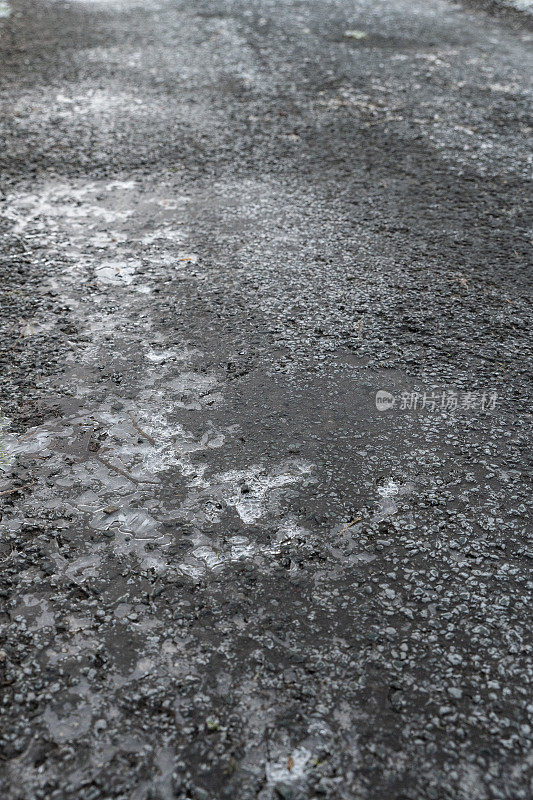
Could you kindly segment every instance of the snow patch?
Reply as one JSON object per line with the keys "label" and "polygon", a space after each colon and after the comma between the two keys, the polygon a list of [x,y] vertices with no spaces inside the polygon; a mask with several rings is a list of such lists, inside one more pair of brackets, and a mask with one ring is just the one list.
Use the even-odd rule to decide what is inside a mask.
{"label": "snow patch", "polygon": [[290,783],[298,781],[305,777],[307,767],[311,758],[311,752],[304,747],[300,747],[295,749],[289,756],[284,755],[275,762],[267,763],[265,767],[267,781],[271,785],[278,783]]}
{"label": "snow patch", "polygon": [[121,262],[104,262],[96,267],[95,272],[97,279],[105,283],[117,285],[128,285],[132,283],[135,275],[135,266],[133,263]]}

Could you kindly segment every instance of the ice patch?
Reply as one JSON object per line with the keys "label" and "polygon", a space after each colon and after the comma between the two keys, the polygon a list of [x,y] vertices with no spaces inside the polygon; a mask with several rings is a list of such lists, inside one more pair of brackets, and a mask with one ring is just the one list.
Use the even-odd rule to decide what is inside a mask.
{"label": "ice patch", "polygon": [[311,758],[311,752],[304,747],[294,749],[291,755],[281,757],[275,762],[267,763],[265,767],[266,777],[269,784],[274,785],[277,783],[290,783],[298,781],[305,777],[307,767]]}
{"label": "ice patch", "polygon": [[496,0],[501,5],[512,7],[520,11],[533,12],[533,0]]}
{"label": "ice patch", "polygon": [[108,183],[106,187],[107,191],[111,191],[116,189],[123,190],[132,190],[136,188],[136,182],[134,179],[124,180],[125,181],[116,180]]}
{"label": "ice patch", "polygon": [[396,482],[391,479],[390,478],[386,485],[378,488],[378,493],[381,497],[385,498],[389,498],[393,496],[398,494],[400,487]]}
{"label": "ice patch", "polygon": [[[180,509],[182,518],[191,521],[200,529],[206,524],[215,524],[220,522],[225,508],[233,508],[246,525],[251,525],[268,514],[275,514],[279,513],[282,497],[282,490],[301,483],[311,474],[312,466],[305,462],[290,462],[279,466],[267,474],[260,465],[253,466],[245,470],[236,470],[205,477],[205,465],[194,465],[191,470],[192,480],[188,482],[188,494]],[[184,465],[182,461],[182,475],[187,476]]]}
{"label": "ice patch", "polygon": [[145,245],[150,245],[156,242],[162,241],[181,242],[184,237],[183,232],[174,230],[174,229],[167,227],[163,227],[145,235],[139,239]]}
{"label": "ice patch", "polygon": [[65,221],[69,220],[71,245],[79,238],[86,242],[89,221],[95,223],[102,222],[107,224],[125,220],[131,215],[132,211],[112,210],[83,200],[98,190],[95,184],[89,183],[77,189],[67,184],[53,183],[39,193],[23,193],[7,196],[8,208],[5,215],[14,222],[13,233],[20,234],[31,226],[33,234],[38,233],[46,237],[58,231],[60,227],[66,228]]}
{"label": "ice patch", "polygon": [[297,536],[305,536],[306,531],[291,521],[286,521],[279,529],[272,544],[267,546],[253,541],[245,536],[234,536],[222,543],[211,543],[208,536],[202,533],[197,533],[193,540],[193,548],[191,553],[179,567],[180,571],[195,578],[200,578],[209,570],[216,570],[245,559],[250,562],[266,558],[269,562],[272,557],[281,554],[280,546],[286,543]]}
{"label": "ice patch", "polygon": [[266,502],[267,496],[272,490],[282,488],[299,482],[303,476],[310,472],[310,464],[294,464],[290,472],[273,475],[261,475],[260,468],[254,468],[250,470],[229,472],[220,476],[220,482],[232,485],[244,484],[246,489],[244,494],[242,486],[233,493],[226,500],[226,504],[235,508],[242,521],[246,524],[253,524],[266,513]]}
{"label": "ice patch", "polygon": [[[203,354],[195,348],[171,346],[152,323],[148,305],[139,297],[135,279],[143,275],[142,287],[150,292],[152,276],[178,269],[185,275],[198,258],[175,217],[187,198],[144,198],[140,204],[130,190],[139,191],[135,182],[121,180],[80,184],[47,183],[40,192],[11,195],[9,213],[15,229],[38,242],[51,239],[70,261],[46,283],[75,314],[81,337],[80,347],[68,357],[73,411],[62,413],[12,442],[12,452],[38,456],[49,479],[27,493],[20,505],[21,513],[31,516],[37,506],[65,520],[61,527],[69,527],[72,518],[84,542],[83,530],[91,529],[90,554],[68,562],[59,555],[53,557],[57,570],[79,584],[98,575],[109,552],[134,559],[159,573],[169,567],[168,545],[185,545],[182,556],[171,561],[177,570],[196,576],[243,559],[267,565],[280,553],[284,542],[309,535],[287,516],[288,493],[310,480],[311,465],[294,458],[274,465],[244,464],[221,473],[212,471],[211,452],[239,433],[235,424],[218,431],[207,412],[222,400],[220,378],[203,368]],[[240,527],[263,521],[263,531],[213,529],[226,516],[240,517]],[[177,409],[194,410],[197,425],[205,414],[204,425],[192,432],[177,422]],[[23,320],[25,336],[44,332],[48,319]],[[72,99],[62,94],[57,100],[70,108]],[[186,522],[188,537],[182,542],[180,528]],[[105,393],[100,390],[100,378],[110,381]],[[161,227],[157,224],[161,215],[173,218]],[[142,208],[140,224],[129,219]],[[178,253],[173,242],[188,241]],[[122,395],[122,381],[133,390]],[[84,292],[84,284],[101,291]],[[142,272],[147,262],[155,265]]]}
{"label": "ice patch", "polygon": [[156,352],[151,349],[146,353],[146,358],[150,361],[157,363],[164,361],[176,359],[176,351],[173,349],[169,349],[158,352]]}
{"label": "ice patch", "polygon": [[[74,114],[85,115],[89,114],[94,115],[100,114],[106,116],[124,107],[137,107],[141,113],[147,113],[146,105],[141,98],[124,92],[120,93],[111,93],[107,91],[91,89],[87,93],[70,97],[60,94],[56,95],[56,102],[61,108],[56,110],[56,116],[69,117]],[[122,189],[131,187],[118,187]]]}
{"label": "ice patch", "polygon": [[38,427],[31,429],[24,436],[20,438],[13,436],[6,437],[6,449],[13,457],[23,453],[31,454],[38,453],[42,455],[48,452],[48,446],[52,441],[54,434],[46,429]]}
{"label": "ice patch", "polygon": [[97,279],[105,283],[117,285],[128,285],[132,283],[135,275],[135,265],[131,263],[121,262],[104,262],[96,268],[95,272]]}
{"label": "ice patch", "polygon": [[52,739],[59,743],[67,743],[84,735],[89,731],[92,718],[92,711],[91,706],[87,704],[83,704],[78,707],[78,709],[71,714],[60,717],[55,712],[50,709],[46,709],[43,715],[43,719],[47,726]]}
{"label": "ice patch", "polygon": [[399,508],[394,498],[401,495],[408,494],[412,491],[412,485],[408,483],[404,484],[400,484],[391,479],[384,485],[377,488],[378,494],[381,496],[380,509],[376,517],[379,521],[396,513]]}

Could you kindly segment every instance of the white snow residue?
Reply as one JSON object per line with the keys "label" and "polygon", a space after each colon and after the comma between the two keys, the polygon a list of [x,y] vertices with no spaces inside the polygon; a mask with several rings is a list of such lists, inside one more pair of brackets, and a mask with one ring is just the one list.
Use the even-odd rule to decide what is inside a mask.
{"label": "white snow residue", "polygon": [[8,3],[4,0],[0,0],[0,18],[6,18],[10,16],[11,14],[11,9]]}
{"label": "white snow residue", "polygon": [[381,506],[381,516],[388,516],[395,513],[397,509],[397,504],[393,498],[399,494],[399,485],[391,479],[383,486],[378,488],[378,494],[382,497]]}
{"label": "white snow residue", "polygon": [[133,263],[121,262],[103,262],[95,268],[96,278],[103,282],[118,285],[128,285],[132,283],[135,273],[135,266]]}
{"label": "white snow residue", "polygon": [[31,228],[33,236],[42,236],[44,242],[50,234],[57,235],[59,231],[68,228],[71,247],[81,242],[86,246],[87,232],[95,230],[99,223],[112,223],[126,219],[132,214],[130,210],[111,210],[88,200],[88,196],[95,196],[98,187],[90,182],[76,189],[65,183],[52,182],[38,193],[19,193],[8,196],[8,208],[5,216],[14,222],[12,230],[14,234],[19,234]]}
{"label": "white snow residue", "polygon": [[265,545],[246,536],[233,536],[221,543],[213,543],[210,537],[198,531],[193,538],[193,548],[191,553],[180,566],[180,571],[196,578],[202,577],[207,570],[213,570],[227,566],[232,563],[245,559],[249,561],[263,559],[270,561],[272,557],[280,554],[282,545],[298,536],[305,538],[306,531],[290,519],[281,524],[271,544]]}
{"label": "white snow residue", "polygon": [[146,358],[150,361],[157,363],[164,361],[171,360],[176,360],[176,349],[168,349],[158,352],[156,352],[151,349],[150,348],[146,354]]}
{"label": "white snow residue", "polygon": [[387,499],[399,494],[399,486],[396,482],[391,479],[390,478],[386,485],[378,488],[378,493],[382,498]]}
{"label": "white snow residue", "polygon": [[38,453],[42,455],[49,452],[48,447],[52,440],[54,434],[42,427],[36,427],[31,429],[21,438],[11,435],[5,437],[6,449],[12,457],[22,454],[31,454]]}
{"label": "white snow residue", "polygon": [[174,242],[183,242],[183,233],[167,226],[165,227],[161,227],[156,230],[144,235],[137,240],[141,241],[144,245],[150,245],[156,242],[163,242],[167,241]]}
{"label": "white snow residue", "polygon": [[9,420],[3,416],[0,411],[0,478],[2,472],[7,469],[13,458],[13,454],[8,449],[7,442],[5,436],[5,432],[9,425]]}
{"label": "white snow residue", "polygon": [[[47,288],[61,296],[63,305],[74,314],[82,338],[76,352],[67,356],[73,399],[72,408],[20,436],[3,436],[7,462],[18,454],[38,455],[53,480],[28,493],[20,505],[31,516],[37,507],[77,518],[91,531],[91,556],[69,561],[59,556],[54,559],[57,571],[80,583],[99,574],[107,552],[130,558],[159,574],[168,568],[168,551],[186,522],[188,537],[176,570],[198,577],[243,559],[267,566],[289,540],[308,535],[287,512],[287,497],[313,478],[311,464],[293,457],[275,464],[245,463],[211,469],[213,450],[227,447],[231,458],[231,442],[239,428],[233,423],[219,430],[211,413],[224,402],[221,377],[205,368],[201,351],[185,342],[170,344],[153,322],[150,304],[139,297],[139,290],[151,291],[159,277],[179,269],[185,277],[199,258],[178,213],[187,204],[184,197],[143,196],[141,203],[132,195],[138,184],[124,180],[67,184],[53,180],[34,191],[10,195],[7,215],[15,234],[24,234],[37,244],[52,241],[66,258],[47,280]],[[55,328],[56,320],[45,315],[20,321],[22,336],[37,336]],[[241,529],[232,536],[221,522],[233,514]],[[196,417],[194,432],[176,414],[185,410]],[[101,376],[113,383],[108,397],[98,391]],[[63,92],[56,100],[68,109],[77,101]],[[66,467],[65,456],[73,447],[81,455]],[[171,494],[160,491],[167,484],[176,490]],[[136,390],[123,396],[123,384]],[[176,240],[184,248],[176,253]],[[260,520],[261,530],[253,528]]]}
{"label": "white snow residue", "polygon": [[402,495],[409,494],[413,488],[412,484],[408,483],[403,484],[395,482],[391,477],[385,485],[378,487],[377,491],[381,498],[380,504],[380,508],[376,516],[377,521],[383,519],[396,513],[398,508],[395,498]]}
{"label": "white snow residue", "polygon": [[280,783],[295,782],[305,777],[306,768],[311,758],[311,752],[304,747],[300,747],[295,749],[291,754],[281,756],[277,761],[267,763],[265,768],[267,781],[271,786]]}
{"label": "white snow residue", "polygon": [[533,12],[533,0],[496,0],[502,5],[512,7],[518,10],[522,11]]}
{"label": "white snow residue", "polygon": [[224,498],[227,505],[234,507],[243,522],[247,524],[253,524],[265,514],[267,509],[266,505],[267,497],[272,490],[278,489],[300,482],[303,476],[309,474],[311,466],[303,462],[290,465],[289,471],[269,475],[262,474],[261,468],[257,467],[242,471],[232,471],[219,476],[220,482],[232,488],[231,493]]}

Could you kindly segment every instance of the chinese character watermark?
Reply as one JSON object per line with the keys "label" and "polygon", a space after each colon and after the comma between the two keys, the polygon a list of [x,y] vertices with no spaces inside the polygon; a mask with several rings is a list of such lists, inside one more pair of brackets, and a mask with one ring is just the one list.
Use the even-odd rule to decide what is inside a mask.
{"label": "chinese character watermark", "polygon": [[470,410],[491,411],[495,409],[499,394],[495,390],[487,391],[469,391],[459,392],[452,390],[435,391],[427,392],[409,391],[405,390],[396,395],[384,390],[379,390],[376,394],[375,403],[378,411],[383,412],[394,408],[404,411],[409,410],[413,411],[446,412],[454,412],[458,410]]}

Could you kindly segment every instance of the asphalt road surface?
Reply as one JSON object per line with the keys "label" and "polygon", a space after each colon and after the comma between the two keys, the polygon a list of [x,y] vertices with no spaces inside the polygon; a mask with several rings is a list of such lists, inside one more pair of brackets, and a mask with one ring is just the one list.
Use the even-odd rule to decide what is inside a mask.
{"label": "asphalt road surface", "polygon": [[72,0],[0,0],[0,276],[1,512],[0,796],[10,800],[528,800],[532,791],[532,543],[528,542],[531,322],[527,199],[531,17],[494,4],[435,0]]}

